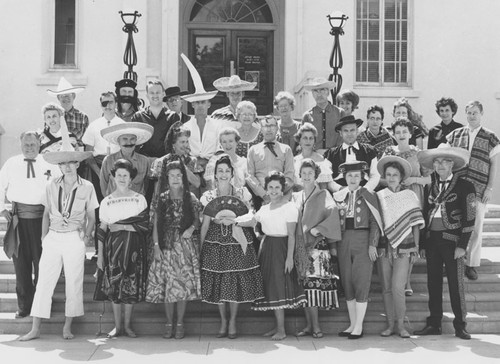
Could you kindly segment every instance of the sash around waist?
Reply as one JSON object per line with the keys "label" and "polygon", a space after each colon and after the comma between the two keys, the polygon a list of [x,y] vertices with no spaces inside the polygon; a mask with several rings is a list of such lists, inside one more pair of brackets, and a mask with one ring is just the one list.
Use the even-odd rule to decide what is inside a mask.
{"label": "sash around waist", "polygon": [[136,229],[132,226],[134,225],[126,224],[110,224],[109,226],[110,232],[125,231],[137,232],[136,231]]}
{"label": "sash around waist", "polygon": [[17,212],[18,217],[24,219],[36,219],[41,218],[43,217],[44,209],[44,205],[38,204],[39,205],[34,205],[26,204],[18,202],[14,202],[12,203],[13,207],[13,210],[16,210]]}

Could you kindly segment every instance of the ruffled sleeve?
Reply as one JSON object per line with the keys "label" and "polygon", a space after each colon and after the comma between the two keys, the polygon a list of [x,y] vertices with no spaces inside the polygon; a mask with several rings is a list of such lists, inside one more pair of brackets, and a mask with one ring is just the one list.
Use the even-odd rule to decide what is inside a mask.
{"label": "ruffled sleeve", "polygon": [[208,203],[214,199],[215,195],[214,190],[209,190],[205,192],[204,192],[199,201],[203,207],[207,205]]}
{"label": "ruffled sleeve", "polygon": [[332,174],[332,165],[330,161],[326,159],[324,161],[320,162],[317,163],[320,168],[320,173],[317,179],[318,184],[319,183],[328,183],[333,181]]}

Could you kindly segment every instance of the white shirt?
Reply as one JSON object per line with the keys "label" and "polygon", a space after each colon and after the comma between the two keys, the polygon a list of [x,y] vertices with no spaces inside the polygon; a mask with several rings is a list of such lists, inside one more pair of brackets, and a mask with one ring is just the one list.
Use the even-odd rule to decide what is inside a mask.
{"label": "white shirt", "polygon": [[264,234],[274,236],[288,236],[287,222],[298,222],[298,211],[294,202],[288,202],[278,208],[271,210],[270,208],[270,204],[266,204],[259,209],[254,216],[255,220],[261,223]]}
{"label": "white shirt", "polygon": [[[357,141],[354,144],[350,145],[349,145],[345,143],[342,144],[342,148],[343,150],[347,150],[346,155],[346,161],[344,162],[350,162],[357,161],[355,153],[352,150],[352,148],[359,150],[359,145]],[[352,147],[350,150],[349,147]]]}
{"label": "white shirt", "polygon": [[470,126],[466,126],[470,129],[469,136],[469,143],[468,148],[469,152],[471,152],[475,139],[478,133],[481,128],[481,126],[478,127],[474,129],[471,129]]}
{"label": "white shirt", "polygon": [[[364,177],[367,181],[364,187],[369,191],[373,192],[378,185],[380,180],[380,175],[377,168],[378,160],[375,156],[370,163],[370,168],[369,173],[365,173]],[[343,150],[347,150],[346,155],[346,162],[357,161],[356,156],[354,152],[349,153],[349,145],[343,142],[342,147]],[[360,149],[357,141],[350,146],[358,150]],[[340,173],[335,179],[340,179],[344,177]]]}
{"label": "white shirt", "polygon": [[[448,188],[451,181],[453,177],[453,173],[446,179],[446,183],[444,186],[444,190]],[[441,212],[441,205],[439,205],[437,210],[435,214],[434,213],[434,218],[440,218],[442,217]],[[443,190],[441,186],[440,185],[439,194],[443,193]],[[442,181],[440,179],[438,183]]]}
{"label": "white shirt", "polygon": [[118,152],[120,148],[117,144],[108,143],[101,135],[101,130],[110,126],[125,123],[125,121],[120,118],[116,116],[109,121],[103,116],[97,119],[90,123],[85,133],[82,138],[83,143],[90,146],[94,147],[93,154],[94,156],[101,155],[107,155]]}
{"label": "white shirt", "polygon": [[38,155],[33,163],[35,177],[27,178],[28,162],[24,161],[25,156],[21,154],[12,157],[7,160],[0,171],[0,211],[5,210],[5,196],[10,201],[33,205],[43,204],[45,198],[46,186],[54,178],[61,176],[61,172],[58,166],[47,163],[43,158],[42,155]]}
{"label": "white shirt", "polygon": [[202,137],[200,137],[200,130],[195,116],[191,116],[190,120],[189,120],[183,125],[192,132],[189,139],[189,143],[192,156],[210,159],[219,148],[219,133],[222,128],[227,125],[219,120],[215,120],[210,117],[206,117],[206,122],[203,131]]}

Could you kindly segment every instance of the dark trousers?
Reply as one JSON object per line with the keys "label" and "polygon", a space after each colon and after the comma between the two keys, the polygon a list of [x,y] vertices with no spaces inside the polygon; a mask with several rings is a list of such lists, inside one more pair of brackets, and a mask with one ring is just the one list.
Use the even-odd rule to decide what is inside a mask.
{"label": "dark trousers", "polygon": [[437,232],[431,231],[429,240],[426,245],[427,275],[427,283],[429,295],[429,304],[430,315],[427,319],[427,324],[436,327],[441,327],[441,322],[443,315],[442,301],[443,287],[443,264],[445,265],[452,310],[455,316],[453,323],[455,329],[465,329],[466,325],[466,308],[464,292],[464,283],[465,257],[454,259],[454,255],[456,244],[442,239],[442,232]]}
{"label": "dark trousers", "polygon": [[[38,279],[39,263],[42,251],[41,236],[42,218],[32,219],[27,219],[19,218],[18,230],[19,232],[19,244],[18,255],[13,257],[13,261],[15,269],[16,279],[16,290],[19,312],[26,315],[30,313],[35,292],[36,284]],[[34,270],[34,279],[32,277]]]}

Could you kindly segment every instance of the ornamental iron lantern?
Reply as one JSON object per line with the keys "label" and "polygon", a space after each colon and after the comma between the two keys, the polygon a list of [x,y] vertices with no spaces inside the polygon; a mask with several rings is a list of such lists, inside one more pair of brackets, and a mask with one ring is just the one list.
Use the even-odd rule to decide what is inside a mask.
{"label": "ornamental iron lantern", "polygon": [[344,34],[343,26],[348,18],[346,15],[339,11],[333,11],[331,14],[327,15],[328,20],[331,26],[330,35],[334,36],[334,40],[329,62],[330,66],[333,70],[333,73],[329,75],[329,80],[334,81],[336,86],[331,92],[332,98],[332,102],[335,103],[336,101],[336,97],[340,90],[342,86],[342,77],[339,73],[339,69],[343,68],[343,61],[339,37]]}
{"label": "ornamental iron lantern", "polygon": [[123,59],[124,64],[129,68],[124,73],[123,78],[130,79],[137,82],[137,73],[133,71],[133,67],[137,65],[137,55],[133,38],[133,33],[137,33],[138,29],[136,26],[137,19],[143,15],[136,11],[132,13],[123,13],[122,11],[118,11],[124,24],[122,30],[129,35],[128,36],[124,54]]}

